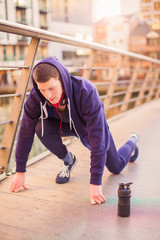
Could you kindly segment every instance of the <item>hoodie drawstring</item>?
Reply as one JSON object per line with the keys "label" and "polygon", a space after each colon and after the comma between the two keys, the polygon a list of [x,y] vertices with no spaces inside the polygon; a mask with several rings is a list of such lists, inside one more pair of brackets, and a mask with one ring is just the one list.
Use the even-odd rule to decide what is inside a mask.
{"label": "hoodie drawstring", "polygon": [[41,122],[41,126],[42,130],[41,134],[42,138],[44,134],[44,129],[43,116],[43,109],[42,102],[40,102],[41,112],[41,117],[40,115]]}
{"label": "hoodie drawstring", "polygon": [[[46,101],[44,105],[43,106],[42,102],[40,102],[41,114],[40,118],[41,120],[41,124],[42,130],[41,135],[43,138],[44,132],[44,119],[48,118],[48,113],[46,107]],[[68,99],[68,103],[67,105],[69,113],[69,118],[70,130],[72,130],[72,125],[73,127],[73,128],[75,131],[79,139],[80,139],[80,137],[77,131],[76,130],[74,123],[71,117],[70,101],[68,97],[67,101]],[[60,121],[60,129],[61,133],[63,133],[62,128],[62,116],[56,107],[56,110],[59,115],[61,120]]]}
{"label": "hoodie drawstring", "polygon": [[[44,132],[44,121],[42,121],[48,117],[48,115],[46,107],[46,101],[44,105],[43,106],[42,102],[40,102],[41,114],[40,118],[41,120],[41,124],[42,130],[41,135],[43,138]],[[45,114],[45,116],[43,115]],[[44,114],[43,113],[44,111]]]}
{"label": "hoodie drawstring", "polygon": [[69,118],[70,130],[72,130],[72,125],[71,114],[70,103],[70,99],[68,97],[67,102],[68,100],[68,105],[67,105],[69,113]]}

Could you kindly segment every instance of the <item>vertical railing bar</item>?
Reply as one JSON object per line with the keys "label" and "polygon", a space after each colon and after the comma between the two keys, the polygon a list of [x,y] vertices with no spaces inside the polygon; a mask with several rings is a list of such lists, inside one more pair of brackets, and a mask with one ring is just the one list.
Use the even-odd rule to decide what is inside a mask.
{"label": "vertical railing bar", "polygon": [[152,77],[153,75],[152,86],[150,88],[146,101],[146,102],[150,101],[153,95],[154,89],[158,80],[158,77],[159,73],[157,69],[154,77],[154,72],[155,68],[152,68]]}
{"label": "vertical railing bar", "polygon": [[87,68],[84,70],[83,77],[83,78],[90,79],[90,77],[91,73],[95,58],[96,54],[97,51],[92,49],[90,54],[88,58],[88,60],[85,66]]}
{"label": "vertical railing bar", "polygon": [[[30,44],[31,45],[33,41],[37,41],[35,43],[35,47],[33,55],[31,62],[31,64],[29,70],[28,76],[25,88],[22,100],[20,109],[18,119],[16,125],[14,134],[12,143],[8,158],[6,169],[6,173],[7,172],[9,163],[10,161],[11,156],[14,144],[14,143],[16,136],[20,120],[22,111],[23,110],[23,106],[25,101],[27,91],[29,82],[30,80],[33,66],[37,51],[40,40],[41,39],[33,39],[32,37]],[[28,49],[28,53],[29,55],[29,51]]]}
{"label": "vertical railing bar", "polygon": [[149,67],[149,68],[147,72],[141,88],[141,91],[139,93],[138,98],[135,104],[135,107],[140,105],[143,98],[144,93],[146,89],[147,84],[151,73],[152,71],[152,63]]}
{"label": "vertical railing bar", "polygon": [[115,89],[116,84],[118,80],[119,74],[119,72],[123,64],[124,58],[125,58],[124,56],[120,56],[120,59],[118,69],[113,69],[113,79],[110,85],[109,86],[106,96],[105,100],[104,101],[104,110],[106,115],[109,108],[109,106],[111,102],[113,95],[113,93]]}
{"label": "vertical railing bar", "polygon": [[[155,100],[156,99],[160,96],[160,86],[159,82],[160,78],[159,80],[160,74],[160,69],[158,68],[157,68],[156,72],[157,82],[156,80],[157,85],[156,83],[155,88],[153,91],[156,89],[157,91],[154,96],[155,96]],[[158,90],[157,88],[158,86]]]}
{"label": "vertical railing bar", "polygon": [[131,97],[134,87],[134,86],[136,82],[138,73],[140,68],[141,63],[139,60],[138,63],[136,65],[135,69],[136,69],[133,73],[132,78],[129,84],[127,92],[124,98],[124,102],[120,109],[120,112],[123,112],[127,110],[129,104],[129,100]]}
{"label": "vertical railing bar", "polygon": [[[25,61],[25,65],[30,65],[30,69],[23,69],[21,75],[21,79],[23,79],[24,85],[20,80],[18,85],[17,86],[16,95],[18,91],[20,94],[21,92],[21,99],[14,97],[10,114],[9,119],[13,121],[13,123],[8,123],[6,126],[3,136],[2,142],[2,146],[5,146],[5,149],[0,151],[1,166],[5,167],[4,168],[4,171],[7,172],[9,163],[11,156],[18,127],[25,99],[28,86],[34,61],[40,40],[38,39],[32,38],[29,46],[27,55]],[[8,141],[8,136],[10,136],[10,138]],[[15,111],[14,109],[16,109],[16,113]]]}

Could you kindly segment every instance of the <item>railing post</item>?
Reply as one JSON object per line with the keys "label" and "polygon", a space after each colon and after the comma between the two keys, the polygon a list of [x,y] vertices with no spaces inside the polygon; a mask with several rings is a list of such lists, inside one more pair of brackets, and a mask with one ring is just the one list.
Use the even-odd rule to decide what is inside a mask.
{"label": "railing post", "polygon": [[88,58],[88,60],[85,67],[89,68],[90,69],[85,69],[84,72],[82,76],[84,77],[82,78],[89,79],[91,74],[91,73],[95,58],[96,54],[97,51],[92,49],[92,50]]}
{"label": "railing post", "polygon": [[120,112],[123,112],[127,110],[129,104],[129,100],[131,97],[135,84],[135,83],[137,79],[138,72],[140,67],[141,62],[139,60],[135,68],[135,72],[134,70],[132,77],[129,84],[127,92],[124,98],[124,102],[121,107],[120,110]]}
{"label": "railing post", "polygon": [[16,94],[20,94],[20,96],[19,97],[15,96],[12,105],[9,117],[9,119],[11,122],[7,124],[4,132],[2,141],[1,145],[5,148],[1,149],[0,150],[0,167],[4,168],[3,169],[3,172],[7,172],[8,166],[12,152],[14,142],[18,128],[18,126],[26,95],[28,84],[30,79],[31,73],[39,42],[39,39],[33,39],[32,37],[32,39],[29,46],[25,61],[24,66],[28,66],[28,68],[23,68],[22,71],[20,79],[18,85],[17,84]]}
{"label": "railing post", "polygon": [[[160,85],[156,93],[155,98],[156,99],[160,97]],[[160,77],[160,70],[158,69],[157,70],[157,75],[158,73],[157,81],[159,85]]]}
{"label": "railing post", "polygon": [[106,115],[110,104],[112,100],[112,96],[114,92],[116,84],[117,80],[118,82],[119,72],[123,64],[124,58],[124,56],[120,56],[120,60],[118,66],[115,68],[113,68],[113,79],[110,85],[109,86],[106,96],[106,97],[104,101],[104,109]]}
{"label": "railing post", "polygon": [[152,64],[153,65],[152,63],[149,67],[148,71],[147,72],[144,80],[140,91],[136,102],[135,103],[135,107],[140,105],[142,101],[146,88],[148,81],[150,77],[151,71],[152,73],[152,66],[153,68]]}
{"label": "railing post", "polygon": [[[153,78],[151,86],[147,97],[146,102],[150,101],[152,98],[155,88],[156,84],[158,81],[158,77],[159,73],[157,69],[156,71],[156,68],[151,69],[153,70],[152,75],[153,73]],[[154,71],[155,69],[155,73]]]}

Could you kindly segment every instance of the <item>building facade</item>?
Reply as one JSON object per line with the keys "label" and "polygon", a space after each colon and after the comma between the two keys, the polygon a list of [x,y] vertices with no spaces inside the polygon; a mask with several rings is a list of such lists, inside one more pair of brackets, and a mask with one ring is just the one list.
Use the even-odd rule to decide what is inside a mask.
{"label": "building facade", "polygon": [[[59,0],[0,0],[0,9],[2,10],[0,13],[0,19],[9,20],[9,21],[27,25],[47,30],[58,33],[77,38],[77,39],[82,40],[93,41],[92,10],[92,0]],[[81,66],[85,63],[89,53],[86,49],[82,49],[74,47],[67,45],[55,43],[48,43],[41,41],[38,49],[38,53],[36,57],[36,61],[47,57],[51,55],[53,56],[55,55],[67,65],[70,66],[78,65]],[[22,36],[17,36],[10,34],[0,33],[0,65],[22,65],[25,58],[26,53],[30,39],[26,37]],[[8,76],[1,76],[2,82],[7,82],[2,80],[7,78],[9,83],[14,76],[10,76],[13,72],[8,71],[2,74],[1,70],[0,75],[6,74]]]}
{"label": "building facade", "polygon": [[[0,15],[0,19],[7,20],[18,23],[35,27],[48,30],[51,23],[50,10],[49,12],[50,6],[50,0],[0,0],[0,7],[1,10]],[[4,33],[0,33],[0,65],[5,66],[22,65],[25,58],[26,53],[30,39],[23,36]],[[16,83],[16,79],[18,79],[18,71],[0,71],[0,80],[1,84],[13,83],[14,84]],[[41,42],[38,53],[37,59],[44,58],[48,56],[48,46],[45,42]]]}
{"label": "building facade", "polygon": [[148,21],[151,23],[152,27],[153,30],[157,30],[160,29],[160,1],[156,0],[141,0],[141,6],[140,4],[141,10],[141,14],[143,15],[144,19],[150,20]]}
{"label": "building facade", "polygon": [[[50,13],[49,8],[50,10],[50,1],[48,0],[16,0],[12,1],[8,0],[1,0],[0,3],[0,9],[2,9],[1,13],[0,14],[0,19],[9,20],[9,21],[27,25],[48,30],[51,22]],[[11,34],[2,34],[1,32],[0,37],[0,61],[3,61],[3,63],[8,62],[9,65],[11,61],[13,61],[24,60],[25,56],[26,50],[29,40],[27,37],[19,36],[15,36]],[[47,47],[43,43],[41,47],[42,48],[39,52],[39,58],[44,57],[47,53]]]}
{"label": "building facade", "polygon": [[91,25],[92,23],[92,11],[93,5],[92,0],[69,0],[51,0],[52,15],[52,19],[56,21],[72,23],[72,24]]}
{"label": "building facade", "polygon": [[[160,5],[160,1],[158,0],[121,0],[121,6],[122,14],[128,16],[130,19],[130,32],[129,43],[128,50],[134,52],[139,53],[144,55],[158,59],[160,59]],[[133,13],[132,17],[129,16],[130,13]]]}
{"label": "building facade", "polygon": [[128,18],[121,16],[117,16],[110,18],[106,18],[99,21],[100,22],[95,23],[94,30],[95,28],[94,35],[94,41],[102,44],[107,45],[110,47],[117,48],[123,50],[128,50],[128,46],[129,30],[129,23]]}
{"label": "building facade", "polygon": [[160,30],[153,30],[149,24],[145,21],[143,22],[139,22],[139,23],[133,30],[130,34],[129,43],[129,50],[133,52],[139,53],[150,57],[155,58],[160,60]]}
{"label": "building facade", "polygon": [[[93,41],[93,36],[92,13],[92,0],[65,0],[61,1],[57,0],[51,0],[51,12],[52,20],[51,31],[62,34],[72,37],[76,38],[79,40]],[[72,67],[73,66],[83,66],[87,59],[89,54],[88,50],[67,45],[55,43],[49,43],[49,51],[52,55],[56,55],[59,59],[63,61],[65,65]]]}

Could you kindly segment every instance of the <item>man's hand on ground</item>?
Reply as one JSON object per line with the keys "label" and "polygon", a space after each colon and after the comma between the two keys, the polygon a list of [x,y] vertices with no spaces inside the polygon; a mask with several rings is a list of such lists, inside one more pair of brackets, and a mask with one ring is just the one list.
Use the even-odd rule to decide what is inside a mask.
{"label": "man's hand on ground", "polygon": [[13,179],[11,184],[10,189],[11,192],[15,192],[15,193],[19,192],[19,191],[22,186],[25,190],[29,189],[25,186],[25,173],[17,172]]}
{"label": "man's hand on ground", "polygon": [[97,203],[98,204],[100,204],[106,201],[106,199],[102,193],[102,189],[101,185],[94,185],[90,184],[90,203],[93,205]]}

